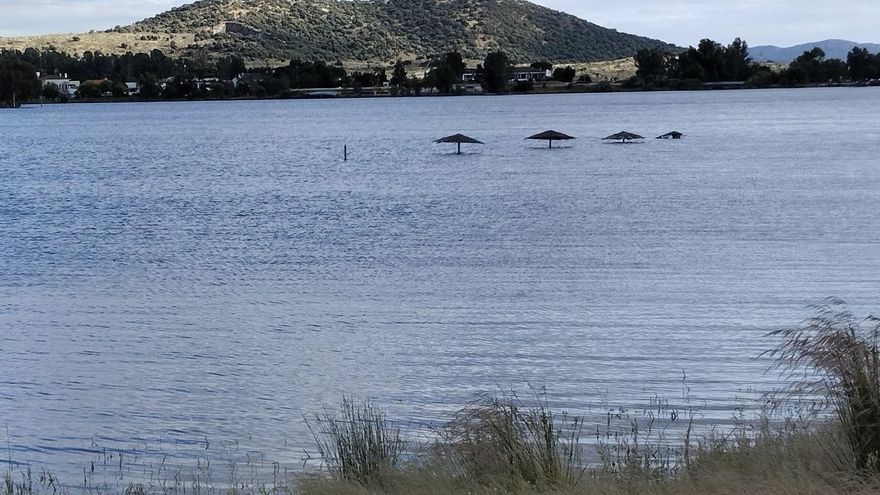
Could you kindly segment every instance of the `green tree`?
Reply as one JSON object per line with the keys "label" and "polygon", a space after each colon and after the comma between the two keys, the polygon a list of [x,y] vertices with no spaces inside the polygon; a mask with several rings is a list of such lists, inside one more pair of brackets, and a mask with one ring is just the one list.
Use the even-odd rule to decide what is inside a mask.
{"label": "green tree", "polygon": [[36,68],[31,64],[21,60],[0,58],[0,103],[8,105],[17,106],[23,101],[35,98],[39,95],[41,90],[39,81],[36,76]]}
{"label": "green tree", "polygon": [[699,62],[702,67],[704,76],[703,80],[715,82],[720,81],[724,79],[724,58],[725,50],[720,44],[710,39],[702,39],[697,48],[697,53]]}
{"label": "green tree", "polygon": [[290,88],[325,88],[342,86],[350,82],[348,75],[342,67],[335,65],[328,65],[323,62],[314,62],[297,60],[293,60],[287,67],[278,68],[275,72],[275,79],[286,79],[287,83],[287,87],[281,89],[285,91]]}
{"label": "green tree", "polygon": [[92,82],[83,82],[80,86],[77,92],[81,98],[99,98],[102,96],[103,92],[100,87],[96,84]]}
{"label": "green tree", "polygon": [[640,49],[634,57],[637,68],[637,76],[642,79],[661,79],[667,77],[667,62],[665,53],[656,49]]}
{"label": "green tree", "polygon": [[755,68],[752,74],[746,82],[749,87],[764,88],[771,86],[776,82],[776,77],[772,70],[769,67],[764,66]]}
{"label": "green tree", "polygon": [[854,81],[864,81],[876,76],[874,73],[873,67],[875,64],[873,59],[878,55],[872,56],[867,49],[855,47],[848,53],[847,60],[847,65],[849,78]]}
{"label": "green tree", "polygon": [[872,63],[871,61],[868,77],[870,79],[880,79],[880,53],[875,53],[872,58]]}
{"label": "green tree", "polygon": [[127,96],[128,92],[128,89],[126,85],[120,82],[112,82],[110,91],[113,97],[116,98]]}
{"label": "green tree", "polygon": [[563,68],[558,68],[553,71],[553,78],[559,81],[569,83],[573,82],[576,75],[576,70],[568,65],[567,67]]}
{"label": "green tree", "polygon": [[246,72],[247,68],[243,59],[235,54],[230,56],[220,58],[217,63],[217,70],[216,70],[218,77],[225,79],[230,80]]}
{"label": "green tree", "polygon": [[52,83],[48,83],[43,87],[42,94],[43,98],[47,100],[53,101],[59,98],[61,94],[59,88],[56,84]]}
{"label": "green tree", "polygon": [[826,62],[825,57],[825,53],[820,47],[816,47],[811,50],[805,52],[794,60],[784,72],[784,76],[789,84],[817,83],[824,82],[828,82],[829,78],[828,70],[829,66]]}
{"label": "green tree", "polygon": [[373,72],[355,72],[351,74],[351,83],[353,87],[357,89],[367,87],[372,87],[376,85],[376,81],[375,76]]}
{"label": "green tree", "polygon": [[159,97],[161,93],[161,88],[155,75],[151,73],[146,73],[141,76],[138,81],[139,93],[142,98],[149,99],[153,99]]}
{"label": "green tree", "polygon": [[736,38],[733,42],[724,49],[723,56],[723,79],[734,81],[743,81],[748,79],[753,73],[753,64],[749,54],[748,44],[740,38]]}
{"label": "green tree", "polygon": [[430,86],[434,86],[442,93],[447,93],[451,92],[456,83],[461,82],[461,77],[465,70],[466,66],[460,53],[456,52],[450,52],[435,60],[431,64],[432,69],[429,73],[426,83]]}
{"label": "green tree", "polygon": [[393,70],[392,76],[390,80],[390,84],[394,86],[406,86],[408,80],[407,78],[406,65],[403,61],[399,60],[395,64]]}
{"label": "green tree", "polygon": [[181,98],[186,96],[185,92],[181,91],[181,85],[176,78],[174,81],[167,83],[163,89],[161,94],[163,98],[171,100]]}
{"label": "green tree", "polygon": [[420,95],[423,89],[423,81],[416,77],[411,77],[407,82],[407,87],[411,90],[413,95]]}
{"label": "green tree", "polygon": [[115,84],[111,81],[105,80],[100,83],[99,88],[102,94],[102,96],[108,94],[113,94]]}
{"label": "green tree", "polygon": [[553,68],[553,64],[548,61],[538,61],[540,62],[535,62],[530,65],[530,67],[540,70],[544,70],[545,71],[554,69]]}
{"label": "green tree", "polygon": [[512,86],[512,91],[518,93],[526,93],[534,91],[535,86],[533,81],[518,81]]}
{"label": "green tree", "polygon": [[204,78],[216,72],[216,66],[212,64],[208,54],[205,50],[198,50],[189,62],[187,69],[193,75],[198,78]]}
{"label": "green tree", "polygon": [[488,53],[482,66],[482,74],[484,87],[488,92],[493,93],[501,92],[506,90],[508,81],[510,77],[511,66],[511,62],[506,53],[500,52],[492,52]]}
{"label": "green tree", "polygon": [[263,83],[263,88],[264,86],[267,95],[272,96],[277,96],[285,94],[291,89],[292,85],[290,78],[283,74],[276,77],[267,78]]}
{"label": "green tree", "polygon": [[703,81],[705,76],[698,52],[695,48],[691,47],[686,51],[670,61],[667,67],[667,73],[672,77],[678,79]]}
{"label": "green tree", "polygon": [[826,59],[821,66],[821,73],[824,81],[835,83],[839,83],[847,77],[848,73],[847,64],[843,61],[839,59]]}
{"label": "green tree", "polygon": [[[736,38],[733,42],[726,47],[710,39],[702,39],[697,48],[692,47],[677,56],[666,56],[666,69],[669,77],[677,79],[697,82],[740,81],[747,81],[759,67],[750,59],[748,44],[740,38]],[[655,67],[657,63],[650,63],[649,67]],[[645,63],[652,62],[645,59]]]}

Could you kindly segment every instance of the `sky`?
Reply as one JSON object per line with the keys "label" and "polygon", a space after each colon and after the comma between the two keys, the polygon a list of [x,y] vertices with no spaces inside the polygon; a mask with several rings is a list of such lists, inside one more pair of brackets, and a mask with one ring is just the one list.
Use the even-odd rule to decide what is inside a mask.
{"label": "sky", "polygon": [[[538,4],[568,12],[600,25],[631,33],[657,38],[683,46],[696,45],[702,37],[726,43],[738,36],[755,45],[772,44],[784,46],[833,38],[880,43],[880,33],[876,28],[880,21],[880,0],[737,0],[733,1],[679,0],[535,0]],[[91,29],[101,30],[128,24],[180,5],[188,0],[0,0],[0,35],[13,36],[17,35],[85,32]]]}

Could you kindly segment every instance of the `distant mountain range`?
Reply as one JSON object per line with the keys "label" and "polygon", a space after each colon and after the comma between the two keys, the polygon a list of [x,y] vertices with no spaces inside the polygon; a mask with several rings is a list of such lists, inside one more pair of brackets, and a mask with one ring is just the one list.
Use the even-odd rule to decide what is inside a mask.
{"label": "distant mountain range", "polygon": [[826,58],[834,58],[846,60],[848,53],[855,47],[866,48],[872,53],[880,52],[880,44],[868,43],[861,43],[845,40],[833,39],[802,44],[790,47],[779,47],[770,45],[750,47],[749,51],[751,56],[755,61],[764,62],[790,63],[804,52],[811,50],[815,47],[821,48],[826,54]]}

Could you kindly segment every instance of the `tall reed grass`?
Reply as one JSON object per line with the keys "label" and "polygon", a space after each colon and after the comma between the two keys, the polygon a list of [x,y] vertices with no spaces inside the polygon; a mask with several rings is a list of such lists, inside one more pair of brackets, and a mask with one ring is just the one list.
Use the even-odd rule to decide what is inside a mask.
{"label": "tall reed grass", "polygon": [[501,398],[487,397],[460,411],[441,433],[441,441],[437,443],[434,450],[447,462],[446,466],[456,477],[480,481],[487,484],[508,485],[521,485],[557,489],[577,485],[585,471],[580,440],[583,430],[583,418],[564,414],[554,414],[544,394],[535,393],[530,407],[512,394]]}
{"label": "tall reed grass", "polygon": [[817,314],[800,327],[778,331],[773,334],[783,339],[781,345],[769,354],[777,358],[780,367],[787,371],[792,393],[819,398],[835,415],[846,440],[835,453],[842,469],[849,468],[871,476],[880,473],[880,348],[880,319],[873,317],[857,319],[840,300],[830,299],[815,308]]}
{"label": "tall reed grass", "polygon": [[384,411],[371,402],[361,402],[351,398],[344,398],[339,411],[332,411],[326,408],[311,421],[307,421],[314,437],[317,449],[332,474],[340,479],[363,484],[382,484],[387,473],[399,467],[404,448],[399,429],[390,423]]}

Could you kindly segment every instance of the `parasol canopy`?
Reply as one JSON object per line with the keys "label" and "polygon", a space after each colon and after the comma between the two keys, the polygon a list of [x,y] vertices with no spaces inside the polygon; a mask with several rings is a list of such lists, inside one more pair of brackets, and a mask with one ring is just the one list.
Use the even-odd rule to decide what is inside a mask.
{"label": "parasol canopy", "polygon": [[620,141],[624,142],[641,139],[644,139],[644,137],[640,135],[625,131],[623,131],[604,138],[602,139],[607,140]]}
{"label": "parasol canopy", "polygon": [[483,142],[462,134],[456,134],[449,136],[445,137],[435,140],[435,143],[452,143],[457,144],[457,154],[461,154],[461,144],[484,144]]}
{"label": "parasol canopy", "polygon": [[526,139],[531,140],[545,140],[549,142],[549,148],[552,148],[552,142],[555,141],[568,140],[572,140],[576,138],[553,130],[549,130],[526,138]]}
{"label": "parasol canopy", "polygon": [[680,139],[683,137],[683,133],[676,131],[672,131],[670,132],[657,137],[656,139],[676,139],[674,140]]}

